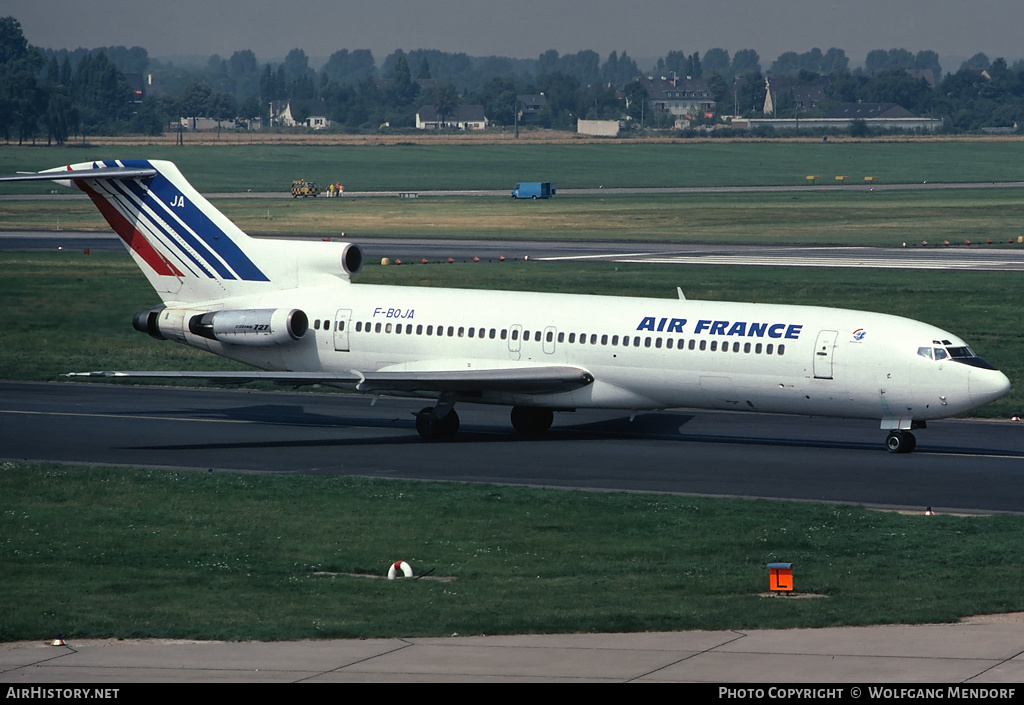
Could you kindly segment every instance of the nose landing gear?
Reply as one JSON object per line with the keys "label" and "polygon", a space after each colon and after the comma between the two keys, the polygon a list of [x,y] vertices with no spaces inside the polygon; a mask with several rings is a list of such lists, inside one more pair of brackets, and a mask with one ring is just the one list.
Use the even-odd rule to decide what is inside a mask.
{"label": "nose landing gear", "polygon": [[916,446],[916,438],[910,431],[896,430],[892,430],[889,434],[886,440],[886,446],[888,451],[892,453],[909,453],[913,451]]}

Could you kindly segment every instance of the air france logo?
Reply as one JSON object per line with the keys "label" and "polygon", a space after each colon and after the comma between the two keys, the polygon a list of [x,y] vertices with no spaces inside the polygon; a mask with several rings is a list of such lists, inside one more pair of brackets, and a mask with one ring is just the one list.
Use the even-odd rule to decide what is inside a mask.
{"label": "air france logo", "polygon": [[866,335],[866,331],[861,328],[853,332],[853,339],[858,342],[862,342]]}
{"label": "air france logo", "polygon": [[[693,327],[693,334],[699,334],[742,337],[760,337],[798,339],[802,330],[802,324],[770,323],[702,319],[697,321]],[[687,320],[680,318],[660,318],[649,316],[643,318],[636,329],[657,332],[683,333]]]}

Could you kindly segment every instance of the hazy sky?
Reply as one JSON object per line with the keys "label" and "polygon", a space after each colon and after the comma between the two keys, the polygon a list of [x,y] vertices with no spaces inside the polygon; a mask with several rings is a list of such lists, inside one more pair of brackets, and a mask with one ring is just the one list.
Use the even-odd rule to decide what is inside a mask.
{"label": "hazy sky", "polygon": [[226,58],[238,49],[252,49],[261,61],[283,57],[291,48],[302,48],[310,58],[323,58],[340,49],[371,49],[378,62],[394,50],[433,49],[471,54],[534,58],[549,48],[564,54],[592,48],[605,58],[613,49],[639,59],[662,57],[670,50],[704,53],[708,48],[756,49],[765,68],[782,52],[837,47],[845,50],[853,65],[859,65],[871,49],[935,50],[939,55],[967,57],[979,52],[1011,61],[1024,55],[1024,0],[704,0],[434,0],[136,0],[32,0],[0,12],[18,18],[30,44],[46,48],[89,48],[113,45],[142,46],[154,57],[219,54]]}

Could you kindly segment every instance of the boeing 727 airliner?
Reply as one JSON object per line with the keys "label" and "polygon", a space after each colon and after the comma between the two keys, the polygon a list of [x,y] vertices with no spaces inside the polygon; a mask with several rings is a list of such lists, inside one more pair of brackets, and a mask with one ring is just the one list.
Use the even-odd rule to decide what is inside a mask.
{"label": "boeing 727 airliner", "polygon": [[916,443],[912,430],[925,427],[927,421],[961,414],[1004,396],[1010,387],[1007,377],[981,358],[959,337],[928,324],[884,314],[830,308],[686,300],[680,290],[677,300],[369,285],[350,281],[362,264],[361,249],[350,243],[253,239],[246,235],[194,189],[172,163],[161,161],[117,161],[79,164],[0,180],[53,180],[87,193],[161,297],[163,304],[135,315],[136,330],[204,350],[256,367],[253,372],[180,372],[134,371],[79,373],[107,377],[193,378],[232,383],[261,380],[293,385],[323,384],[372,395],[421,396],[435,401],[416,415],[416,430],[425,439],[451,438],[460,426],[455,403],[470,402],[511,406],[511,424],[523,433],[541,433],[550,427],[554,412],[597,407],[633,411],[683,407],[879,419],[891,453],[911,452]]}

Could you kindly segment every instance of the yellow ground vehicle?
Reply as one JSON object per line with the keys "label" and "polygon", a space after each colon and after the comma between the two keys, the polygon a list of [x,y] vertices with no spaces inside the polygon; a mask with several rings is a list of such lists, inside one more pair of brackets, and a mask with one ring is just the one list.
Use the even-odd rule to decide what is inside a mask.
{"label": "yellow ground vehicle", "polygon": [[314,182],[302,179],[298,180],[294,180],[290,191],[294,199],[300,196],[305,197],[311,196],[315,197],[319,195],[320,189],[318,185]]}

